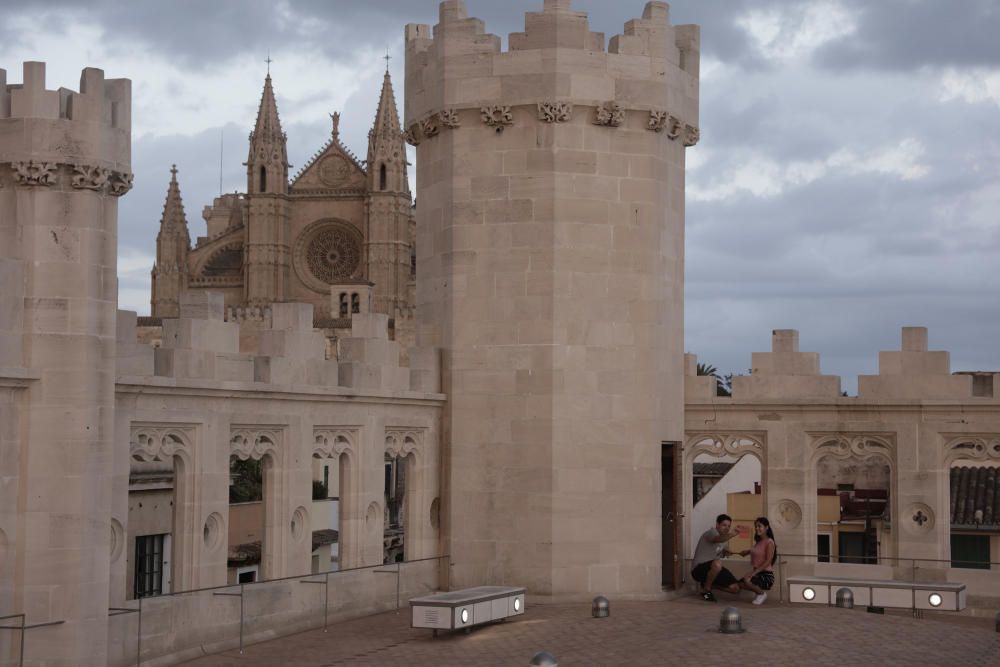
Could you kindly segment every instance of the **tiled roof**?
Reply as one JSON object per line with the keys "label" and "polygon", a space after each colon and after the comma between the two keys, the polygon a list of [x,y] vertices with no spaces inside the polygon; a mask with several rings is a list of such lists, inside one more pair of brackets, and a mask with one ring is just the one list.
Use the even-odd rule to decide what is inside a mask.
{"label": "tiled roof", "polygon": [[1000,467],[952,467],[950,474],[951,522],[953,526],[988,528],[1000,530]]}
{"label": "tiled roof", "polygon": [[733,467],[734,463],[730,462],[719,462],[701,463],[695,462],[693,465],[693,473],[695,476],[718,477],[722,477]]}

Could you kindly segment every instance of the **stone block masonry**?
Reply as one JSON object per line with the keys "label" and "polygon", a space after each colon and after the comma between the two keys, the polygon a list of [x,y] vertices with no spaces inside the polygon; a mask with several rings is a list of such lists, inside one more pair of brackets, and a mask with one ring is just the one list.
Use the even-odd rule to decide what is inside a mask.
{"label": "stone block masonry", "polygon": [[4,318],[0,318],[0,366],[22,368],[35,378],[24,391],[16,448],[0,459],[17,470],[0,489],[0,506],[17,510],[0,514],[0,529],[14,554],[0,578],[13,583],[3,588],[0,609],[25,612],[29,623],[64,622],[27,632],[24,651],[37,664],[55,665],[106,664],[109,585],[111,491],[113,453],[117,286],[116,269],[117,198],[130,190],[130,81],[105,79],[101,69],[83,69],[79,92],[46,89],[44,63],[25,62],[22,84],[8,84],[5,70],[0,70],[0,259]]}
{"label": "stone block masonry", "polygon": [[439,24],[406,26],[406,137],[418,148],[417,323],[418,344],[443,348],[443,388],[450,396],[443,429],[446,461],[444,532],[453,563],[452,585],[515,584],[551,598],[589,599],[595,593],[636,598],[661,595],[660,444],[683,439],[683,268],[685,147],[698,141],[698,26],[671,26],[666,3],[653,2],[604,48],[604,35],[590,31],[586,13],[574,11],[569,0],[545,0],[542,11],[526,14],[524,31],[509,35],[509,51],[455,0],[441,2]]}

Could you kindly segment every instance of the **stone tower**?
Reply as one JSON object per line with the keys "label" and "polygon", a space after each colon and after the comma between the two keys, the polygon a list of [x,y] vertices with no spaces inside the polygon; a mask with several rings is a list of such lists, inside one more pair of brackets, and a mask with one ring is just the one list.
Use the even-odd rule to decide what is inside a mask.
{"label": "stone tower", "polygon": [[[64,89],[46,90],[44,63],[25,62],[22,85],[6,85],[6,72],[0,69],[0,281],[3,285],[0,308],[0,364],[24,379],[11,420],[5,418],[0,443],[0,547],[16,557],[0,558],[0,608],[26,614],[28,623],[64,622],[26,632],[24,654],[32,665],[106,665],[110,562],[121,555],[123,534],[110,523],[113,462],[117,276],[117,198],[130,190],[131,83],[127,80],[106,80],[101,69],[83,69],[79,93]],[[7,631],[0,639],[0,647],[17,634]]]}
{"label": "stone tower", "polygon": [[374,283],[374,310],[392,316],[405,304],[410,272],[410,241],[411,199],[407,171],[406,152],[390,77],[386,70],[374,124],[370,132],[367,162],[367,175],[369,183],[368,212],[368,228],[365,245],[370,282]]}
{"label": "stone tower", "polygon": [[586,13],[573,11],[568,0],[544,0],[544,11],[527,14],[524,32],[509,35],[509,51],[474,18],[468,18],[462,0],[448,0],[442,3],[437,26],[407,25],[405,126],[418,155],[417,194],[418,344],[443,347],[443,390],[450,395],[443,426],[446,466],[443,550],[452,556],[452,587],[484,583],[523,584],[536,594],[580,599],[597,592],[635,598],[661,594],[661,442],[683,440],[683,281],[685,148],[698,140],[699,27],[670,25],[668,5],[654,1],[604,48],[604,34],[590,32]]}
{"label": "stone tower", "polygon": [[152,270],[152,287],[151,312],[159,317],[174,318],[179,317],[180,296],[187,289],[188,275],[188,255],[190,248],[190,237],[177,177],[176,164],[171,169],[171,180],[169,185],[156,242],[156,262]]}
{"label": "stone tower", "polygon": [[247,304],[258,305],[286,301],[290,268],[290,252],[288,234],[288,218],[289,214],[287,140],[281,126],[269,73],[265,81],[256,124],[249,138],[249,152],[247,162],[247,195],[249,203],[248,231],[246,241],[244,273]]}

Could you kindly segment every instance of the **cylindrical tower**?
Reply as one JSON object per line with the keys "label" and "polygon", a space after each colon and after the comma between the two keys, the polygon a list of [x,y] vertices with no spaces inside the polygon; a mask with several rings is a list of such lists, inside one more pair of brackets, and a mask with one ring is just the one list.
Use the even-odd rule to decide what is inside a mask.
{"label": "cylindrical tower", "polygon": [[6,85],[6,73],[0,69],[0,229],[6,242],[0,244],[0,263],[17,271],[18,280],[3,280],[2,293],[23,303],[23,313],[16,319],[19,337],[4,336],[4,364],[20,365],[30,379],[18,420],[19,446],[12,456],[0,456],[0,478],[14,481],[17,491],[14,520],[13,543],[14,569],[9,602],[14,611],[26,613],[28,623],[64,622],[27,631],[25,642],[25,665],[105,665],[110,566],[112,554],[111,507],[117,281],[117,198],[131,189],[130,150],[131,83],[127,80],[105,80],[101,69],[84,69],[79,92],[45,89],[45,64],[25,62],[23,85]]}
{"label": "cylindrical tower", "polygon": [[527,14],[525,32],[510,35],[508,52],[478,19],[467,18],[462,0],[442,2],[438,26],[407,26],[406,135],[417,148],[417,299],[419,344],[444,348],[443,386],[449,397],[443,428],[447,466],[443,528],[452,562],[452,586],[505,582],[526,585],[533,594],[589,600],[593,593],[636,598],[661,594],[661,443],[683,437],[683,280],[685,148],[698,140],[698,26],[670,26],[666,3],[653,2],[604,48],[604,34],[590,32],[586,14],[571,9],[569,0],[545,0],[542,12]]}

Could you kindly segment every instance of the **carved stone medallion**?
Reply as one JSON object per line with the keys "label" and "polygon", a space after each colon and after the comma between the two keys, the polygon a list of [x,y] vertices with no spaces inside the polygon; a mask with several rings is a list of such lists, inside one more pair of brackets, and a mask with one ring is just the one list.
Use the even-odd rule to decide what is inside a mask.
{"label": "carved stone medallion", "polygon": [[788,499],[783,499],[778,501],[777,506],[777,513],[774,519],[779,526],[786,529],[795,529],[801,524],[802,516],[802,511],[798,504],[792,500]]}
{"label": "carved stone medallion", "polygon": [[347,184],[351,176],[351,167],[347,160],[339,155],[330,155],[323,159],[320,164],[319,171],[321,181],[326,185],[331,187],[335,187]]}

